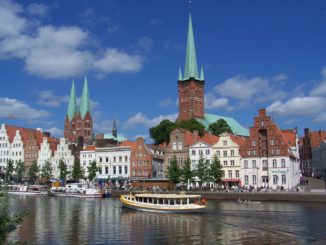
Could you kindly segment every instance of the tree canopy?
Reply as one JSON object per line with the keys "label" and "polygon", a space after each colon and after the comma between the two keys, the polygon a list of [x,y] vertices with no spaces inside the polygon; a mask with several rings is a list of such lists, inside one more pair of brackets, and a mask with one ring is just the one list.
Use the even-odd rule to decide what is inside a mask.
{"label": "tree canopy", "polygon": [[187,130],[192,132],[197,130],[200,136],[204,135],[205,129],[205,127],[195,119],[194,118],[186,121],[182,121],[178,123],[172,122],[171,121],[166,119],[166,120],[161,121],[159,125],[156,126],[149,129],[150,135],[150,136],[154,141],[155,144],[159,144],[163,142],[164,142],[168,143],[169,141],[170,134],[175,128],[179,127]]}
{"label": "tree canopy", "polygon": [[212,180],[216,183],[220,182],[222,178],[224,175],[224,173],[222,169],[222,164],[221,166],[220,161],[217,156],[218,155],[214,155],[212,165],[211,163],[210,170],[210,174],[212,178]]}
{"label": "tree canopy", "polygon": [[61,180],[65,180],[67,176],[67,166],[62,158],[61,160],[60,158],[59,162],[60,178]]}
{"label": "tree canopy", "polygon": [[81,167],[79,159],[75,159],[72,172],[72,178],[77,180],[82,179],[83,179],[84,175],[83,177],[83,169]]}
{"label": "tree canopy", "polygon": [[175,184],[179,183],[180,181],[181,172],[177,161],[176,155],[174,155],[168,166],[167,171],[167,176],[170,181],[171,182]]}
{"label": "tree canopy", "polygon": [[215,122],[209,125],[209,128],[208,128],[211,133],[217,136],[218,136],[224,132],[234,133],[233,132],[231,128],[224,119],[220,119]]}
{"label": "tree canopy", "polygon": [[96,162],[95,160],[91,162],[90,166],[88,166],[88,179],[91,181],[93,181],[96,176],[97,169]]}
{"label": "tree canopy", "polygon": [[193,179],[193,173],[191,169],[191,163],[189,157],[184,161],[184,163],[183,167],[181,171],[181,176],[182,180],[184,183],[188,183],[188,179],[191,183]]}
{"label": "tree canopy", "polygon": [[9,159],[7,162],[6,171],[6,177],[8,182],[12,180],[13,174],[14,169],[13,160]]}
{"label": "tree canopy", "polygon": [[21,183],[25,172],[25,166],[24,161],[23,163],[20,159],[19,162],[17,164],[16,168],[17,178],[17,182],[20,183]]}
{"label": "tree canopy", "polygon": [[42,165],[41,172],[41,178],[45,179],[47,182],[50,178],[51,180],[52,174],[52,168],[51,163],[48,159],[48,162],[47,160],[43,166]]}
{"label": "tree canopy", "polygon": [[198,164],[198,166],[195,172],[197,177],[199,178],[199,182],[201,186],[204,183],[209,182],[211,178],[210,175],[210,170],[208,161],[206,161],[206,158],[205,160],[201,154]]}
{"label": "tree canopy", "polygon": [[38,167],[36,161],[33,161],[33,162],[29,169],[28,173],[29,181],[33,183],[35,182],[38,177],[39,168]]}

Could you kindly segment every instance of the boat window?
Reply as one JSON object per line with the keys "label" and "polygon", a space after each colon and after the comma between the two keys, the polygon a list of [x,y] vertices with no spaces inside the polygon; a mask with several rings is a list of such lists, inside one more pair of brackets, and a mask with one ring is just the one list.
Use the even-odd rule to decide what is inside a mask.
{"label": "boat window", "polygon": [[152,203],[152,198],[148,198],[148,202],[151,203]]}
{"label": "boat window", "polygon": [[175,205],[174,202],[176,201],[173,199],[170,200],[170,205]]}
{"label": "boat window", "polygon": [[181,204],[180,199],[176,199],[176,205],[180,205]]}
{"label": "boat window", "polygon": [[161,204],[162,206],[163,202],[163,199],[158,199],[160,205]]}

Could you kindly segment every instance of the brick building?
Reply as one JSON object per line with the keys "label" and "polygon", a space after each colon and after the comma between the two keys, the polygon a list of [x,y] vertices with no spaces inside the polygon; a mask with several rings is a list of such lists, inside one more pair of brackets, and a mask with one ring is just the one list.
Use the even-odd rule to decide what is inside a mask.
{"label": "brick building", "polygon": [[87,78],[85,77],[81,99],[79,110],[77,107],[77,103],[75,86],[73,80],[69,101],[67,113],[65,118],[64,129],[64,137],[67,139],[68,143],[72,143],[76,145],[80,145],[81,143],[85,145],[91,145],[93,138],[93,123],[91,114],[90,109],[88,86]]}

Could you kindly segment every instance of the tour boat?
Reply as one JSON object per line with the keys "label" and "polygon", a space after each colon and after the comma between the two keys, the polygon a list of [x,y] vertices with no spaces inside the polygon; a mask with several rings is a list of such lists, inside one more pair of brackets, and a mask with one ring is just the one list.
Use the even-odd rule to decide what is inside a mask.
{"label": "tour boat", "polygon": [[74,197],[78,197],[95,198],[102,198],[103,196],[103,192],[99,189],[95,188],[91,188],[86,184],[76,183],[72,183],[74,184],[69,184],[64,187],[52,187],[50,190],[49,195],[54,196]]}
{"label": "tour boat", "polygon": [[8,194],[21,195],[30,195],[43,194],[47,194],[47,186],[37,185],[8,185],[8,186],[4,188],[8,188],[7,189]]}
{"label": "tour boat", "polygon": [[204,211],[206,207],[206,200],[199,195],[175,194],[161,194],[143,193],[141,194],[135,194],[121,195],[120,198],[123,207],[142,211],[146,211],[168,213],[187,213],[200,212]]}

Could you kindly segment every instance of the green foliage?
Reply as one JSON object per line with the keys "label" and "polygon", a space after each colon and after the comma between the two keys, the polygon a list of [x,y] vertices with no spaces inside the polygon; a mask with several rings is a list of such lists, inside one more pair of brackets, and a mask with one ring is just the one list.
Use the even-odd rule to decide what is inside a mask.
{"label": "green foliage", "polygon": [[18,183],[21,183],[25,172],[25,163],[20,160],[19,159],[19,163],[18,161],[16,168],[17,178]]}
{"label": "green foliage", "polygon": [[95,159],[94,161],[92,161],[90,166],[88,166],[88,179],[91,181],[93,181],[96,176],[97,168]]}
{"label": "green foliage", "polygon": [[217,136],[225,132],[233,133],[232,129],[231,128],[224,119],[220,119],[215,122],[209,125],[209,131],[213,134]]}
{"label": "green foliage", "polygon": [[149,129],[150,135],[150,136],[154,141],[155,144],[159,144],[163,142],[169,142],[169,137],[171,132],[176,128],[176,124],[167,119],[162,121],[161,121],[159,125],[156,126]]}
{"label": "green foliage", "polygon": [[224,173],[222,169],[222,166],[219,159],[218,159],[217,155],[214,155],[213,161],[210,167],[210,173],[212,180],[216,183],[220,182],[222,178],[224,175]]}
{"label": "green foliage", "polygon": [[187,183],[189,179],[190,182],[192,182],[193,178],[193,173],[191,169],[191,163],[189,157],[184,161],[183,169],[182,167],[181,175],[183,183]]}
{"label": "green foliage", "polygon": [[41,177],[47,181],[52,177],[52,168],[51,163],[50,161],[46,161],[44,165],[41,170]]}
{"label": "green foliage", "polygon": [[38,167],[36,161],[33,161],[33,162],[30,168],[29,167],[28,175],[29,181],[32,183],[34,183],[38,177],[39,168]]}
{"label": "green foliage", "polygon": [[167,169],[167,176],[170,182],[174,183],[175,184],[179,183],[181,175],[181,173],[177,160],[176,155],[174,155]]}
{"label": "green foliage", "polygon": [[4,193],[0,193],[0,244],[2,244],[5,242],[6,234],[11,231],[15,229],[16,225],[22,222],[23,214],[16,213],[10,217],[9,212],[8,196]]}
{"label": "green foliage", "polygon": [[82,179],[83,179],[83,169],[81,167],[79,159],[76,158],[74,162],[72,173],[72,178],[77,180]]}
{"label": "green foliage", "polygon": [[67,166],[62,158],[61,160],[60,158],[59,162],[60,178],[61,180],[65,180],[67,176]]}
{"label": "green foliage", "polygon": [[195,119],[190,119],[190,120],[177,123],[172,122],[169,120],[165,120],[161,121],[159,125],[156,126],[149,129],[151,139],[152,138],[153,139],[155,144],[160,144],[160,143],[164,142],[168,143],[169,141],[170,134],[175,128],[179,127],[187,130],[192,132],[196,130],[200,134],[198,135],[203,136],[205,131],[205,127]]}
{"label": "green foliage", "polygon": [[182,121],[176,125],[179,127],[187,130],[192,132],[194,131],[198,131],[199,135],[202,136],[204,135],[205,127],[195,119],[193,118],[191,119],[186,121]]}
{"label": "green foliage", "polygon": [[6,169],[6,178],[8,182],[12,180],[13,174],[14,169],[13,160],[9,159],[7,162]]}
{"label": "green foliage", "polygon": [[199,178],[199,181],[200,185],[201,185],[206,182],[209,182],[210,180],[210,172],[209,163],[205,160],[201,154],[199,161],[198,166],[195,172],[197,177]]}

